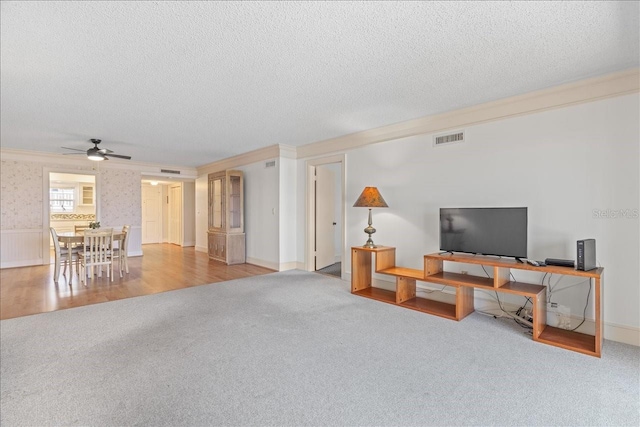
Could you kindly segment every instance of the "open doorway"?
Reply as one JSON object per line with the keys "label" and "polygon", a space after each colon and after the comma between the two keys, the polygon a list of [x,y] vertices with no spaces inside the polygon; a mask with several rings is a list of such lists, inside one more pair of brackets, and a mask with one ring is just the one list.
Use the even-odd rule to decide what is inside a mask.
{"label": "open doorway", "polygon": [[344,270],[344,220],[345,216],[344,195],[344,156],[341,155],[307,161],[307,236],[306,267],[308,271],[315,271],[325,274],[333,275],[341,278]]}
{"label": "open doorway", "polygon": [[46,182],[45,186],[47,194],[45,199],[49,202],[44,204],[46,213],[44,219],[46,242],[45,246],[48,250],[44,251],[43,263],[47,264],[54,262],[53,249],[53,243],[49,227],[53,227],[58,234],[66,232],[74,232],[78,228],[87,228],[90,222],[97,221],[97,192],[95,175],[87,173],[82,174],[60,171],[48,171],[44,174]]}
{"label": "open doorway", "polygon": [[169,243],[181,246],[195,246],[195,181],[162,181],[149,177],[144,177],[141,182],[142,188],[142,244]]}

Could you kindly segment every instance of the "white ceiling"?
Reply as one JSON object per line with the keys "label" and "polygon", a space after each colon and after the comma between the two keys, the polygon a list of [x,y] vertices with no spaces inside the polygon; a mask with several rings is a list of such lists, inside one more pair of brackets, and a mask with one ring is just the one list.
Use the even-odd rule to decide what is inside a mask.
{"label": "white ceiling", "polygon": [[639,3],[635,1],[575,2],[66,2],[1,2],[1,147],[62,153],[61,146],[88,149],[88,138],[103,138],[103,146],[138,161],[195,167],[272,144],[301,145],[625,69],[639,66]]}

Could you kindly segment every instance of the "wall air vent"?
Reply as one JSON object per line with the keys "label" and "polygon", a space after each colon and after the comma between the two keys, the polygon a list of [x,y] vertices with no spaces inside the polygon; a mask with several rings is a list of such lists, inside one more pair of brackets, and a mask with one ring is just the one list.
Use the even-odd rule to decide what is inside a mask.
{"label": "wall air vent", "polygon": [[274,160],[269,161],[265,162],[265,168],[268,168],[275,167],[276,163],[276,161]]}
{"label": "wall air vent", "polygon": [[161,169],[161,172],[164,173],[176,174],[180,174],[181,172],[177,170]]}
{"label": "wall air vent", "polygon": [[456,131],[446,134],[434,135],[433,140],[433,146],[436,147],[456,143],[465,142],[465,135],[464,131]]}

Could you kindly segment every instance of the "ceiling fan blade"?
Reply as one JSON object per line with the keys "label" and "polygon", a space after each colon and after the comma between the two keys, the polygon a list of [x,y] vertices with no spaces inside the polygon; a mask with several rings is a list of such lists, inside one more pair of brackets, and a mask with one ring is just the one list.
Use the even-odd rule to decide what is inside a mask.
{"label": "ceiling fan blade", "polygon": [[131,156],[120,155],[116,154],[108,154],[108,156],[117,158],[126,159],[128,160],[131,159]]}
{"label": "ceiling fan blade", "polygon": [[61,148],[70,150],[77,151],[81,152],[86,153],[86,150],[77,149],[73,148],[65,147],[61,147]]}

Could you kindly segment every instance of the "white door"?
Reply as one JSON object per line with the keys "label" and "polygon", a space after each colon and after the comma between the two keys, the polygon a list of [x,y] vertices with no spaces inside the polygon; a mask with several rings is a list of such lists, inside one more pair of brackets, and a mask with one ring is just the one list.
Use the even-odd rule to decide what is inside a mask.
{"label": "white door", "polygon": [[334,216],[335,211],[334,206],[334,173],[326,167],[318,166],[316,170],[315,224],[316,238],[316,264],[315,268],[318,270],[335,263]]}
{"label": "white door", "polygon": [[162,199],[161,188],[158,186],[150,186],[146,185],[142,187],[142,244],[159,243],[162,241]]}
{"label": "white door", "polygon": [[181,238],[182,220],[182,190],[180,185],[176,185],[169,188],[169,243],[180,245],[182,244]]}

